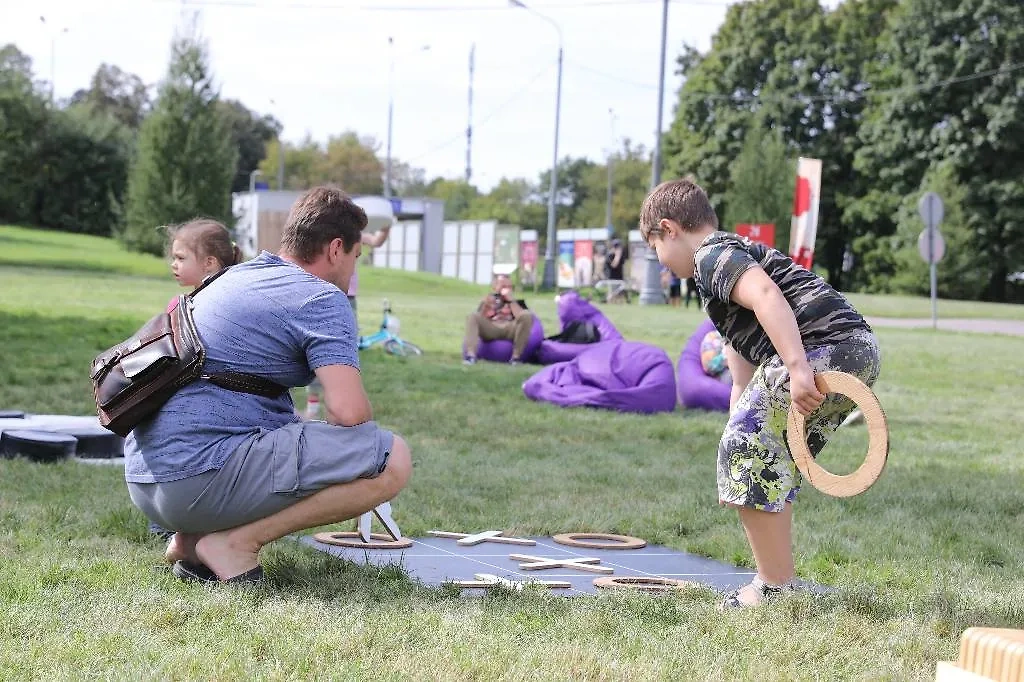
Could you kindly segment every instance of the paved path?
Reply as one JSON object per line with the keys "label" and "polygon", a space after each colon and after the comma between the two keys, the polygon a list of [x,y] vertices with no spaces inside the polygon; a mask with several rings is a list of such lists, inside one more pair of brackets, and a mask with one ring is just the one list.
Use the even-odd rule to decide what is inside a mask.
{"label": "paved path", "polygon": [[[1024,336],[1024,320],[987,319],[939,318],[937,322],[938,329],[948,331],[962,331],[1003,334]],[[875,327],[932,328],[932,320],[928,318],[900,318],[866,317],[869,324]]]}

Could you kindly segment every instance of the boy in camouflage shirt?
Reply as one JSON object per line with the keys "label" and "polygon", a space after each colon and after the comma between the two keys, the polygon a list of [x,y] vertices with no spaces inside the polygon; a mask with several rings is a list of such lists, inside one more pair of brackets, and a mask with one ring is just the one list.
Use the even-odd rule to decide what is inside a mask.
{"label": "boy in camouflage shirt", "polygon": [[645,198],[640,217],[641,236],[656,250],[660,262],[682,278],[694,277],[705,310],[726,342],[726,356],[733,379],[730,416],[719,446],[717,477],[720,503],[737,508],[757,565],[757,575],[751,584],[726,596],[724,607],[753,606],[796,586],[792,542],[792,505],[802,480],[786,443],[787,415],[791,401],[806,419],[810,452],[816,457],[845,416],[856,406],[843,395],[822,395],[815,386],[814,374],[830,370],[846,372],[872,386],[880,371],[880,348],[870,327],[849,301],[817,275],[799,266],[780,251],[718,229],[718,219],[703,189],[686,179],[662,183]]}

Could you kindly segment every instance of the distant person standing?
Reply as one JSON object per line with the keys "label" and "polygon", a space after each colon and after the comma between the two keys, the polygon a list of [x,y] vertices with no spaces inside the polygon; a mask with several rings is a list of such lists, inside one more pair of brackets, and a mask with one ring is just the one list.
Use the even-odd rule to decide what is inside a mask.
{"label": "distant person standing", "polygon": [[[614,281],[625,283],[625,278],[624,269],[627,256],[622,242],[618,239],[613,239],[611,243],[611,249],[606,258],[606,263],[607,279]],[[629,303],[629,287],[626,286],[620,289],[610,288],[608,294],[607,302],[611,302],[618,297],[621,293],[624,297],[627,303]]]}
{"label": "distant person standing", "polygon": [[682,300],[681,297],[681,280],[675,273],[670,271],[669,288],[669,304],[674,307],[679,307]]}
{"label": "distant person standing", "polygon": [[695,298],[697,306],[701,307],[701,302],[699,293],[697,289],[696,282],[694,277],[686,278],[686,286],[685,307],[688,308],[691,302],[691,298]]}

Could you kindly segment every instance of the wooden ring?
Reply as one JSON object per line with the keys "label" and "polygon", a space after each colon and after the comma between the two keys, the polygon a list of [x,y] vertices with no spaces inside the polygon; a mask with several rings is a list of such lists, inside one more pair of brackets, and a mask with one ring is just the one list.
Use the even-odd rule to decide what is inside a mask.
{"label": "wooden ring", "polygon": [[869,440],[867,454],[861,466],[851,474],[843,476],[832,474],[816,463],[808,448],[806,432],[806,420],[791,403],[787,424],[787,440],[793,459],[803,476],[819,491],[834,497],[850,497],[864,492],[879,478],[885,465],[889,451],[889,435],[886,418],[877,398],[868,386],[856,377],[847,373],[835,371],[827,371],[815,375],[815,383],[821,393],[835,393],[844,395],[851,399],[863,413],[868,428]]}
{"label": "wooden ring", "polygon": [[412,547],[413,541],[405,537],[395,541],[390,535],[380,533],[371,533],[371,542],[364,542],[358,532],[350,531],[324,532],[314,534],[313,539],[321,543],[348,548],[369,549],[402,549]]}
{"label": "wooden ring", "polygon": [[[647,544],[645,540],[630,536],[601,533],[565,533],[552,536],[555,543],[575,547],[595,549],[628,550],[643,548]],[[586,542],[587,539],[598,540],[610,540],[620,544],[612,544],[596,542]]]}
{"label": "wooden ring", "polygon": [[700,586],[699,584],[689,581],[655,577],[616,577],[606,576],[594,579],[593,583],[597,588],[616,589],[637,589],[647,591],[662,591],[686,589]]}

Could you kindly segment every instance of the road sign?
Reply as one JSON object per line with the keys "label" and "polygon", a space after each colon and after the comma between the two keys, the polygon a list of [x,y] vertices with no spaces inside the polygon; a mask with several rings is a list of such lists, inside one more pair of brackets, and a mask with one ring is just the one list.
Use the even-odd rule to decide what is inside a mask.
{"label": "road sign", "polygon": [[918,205],[919,212],[927,228],[936,228],[942,220],[944,216],[944,207],[941,199],[935,192],[927,192],[921,198]]}
{"label": "road sign", "polygon": [[918,205],[919,212],[924,222],[925,226],[918,239],[919,252],[929,267],[933,329],[937,327],[937,281],[936,264],[943,256],[945,252],[945,245],[938,227],[944,216],[944,207],[941,199],[935,192],[926,192],[921,198]]}
{"label": "road sign", "polygon": [[[929,264],[938,263],[944,257],[946,248],[944,240],[938,229],[934,228],[925,228],[919,235],[917,242],[918,249],[921,256],[924,261]],[[929,246],[929,231],[932,235],[933,243]]]}

